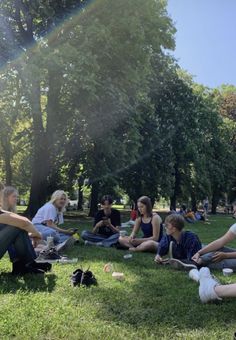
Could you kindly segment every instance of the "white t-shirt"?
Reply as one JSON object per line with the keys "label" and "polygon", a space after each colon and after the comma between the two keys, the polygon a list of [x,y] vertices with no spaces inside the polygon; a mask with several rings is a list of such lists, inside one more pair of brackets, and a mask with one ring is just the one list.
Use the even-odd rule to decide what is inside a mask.
{"label": "white t-shirt", "polygon": [[39,209],[36,214],[32,221],[33,224],[40,224],[50,220],[54,222],[54,223],[58,225],[64,223],[63,214],[63,213],[58,211],[54,205],[52,203],[48,202]]}
{"label": "white t-shirt", "polygon": [[232,225],[229,230],[236,235],[236,223]]}

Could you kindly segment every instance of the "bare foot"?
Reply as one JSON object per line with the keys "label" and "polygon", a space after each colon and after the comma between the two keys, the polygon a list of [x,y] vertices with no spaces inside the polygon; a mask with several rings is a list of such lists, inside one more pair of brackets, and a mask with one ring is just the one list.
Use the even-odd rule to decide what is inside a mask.
{"label": "bare foot", "polygon": [[136,248],[135,247],[131,247],[130,246],[129,251],[134,252],[136,251]]}

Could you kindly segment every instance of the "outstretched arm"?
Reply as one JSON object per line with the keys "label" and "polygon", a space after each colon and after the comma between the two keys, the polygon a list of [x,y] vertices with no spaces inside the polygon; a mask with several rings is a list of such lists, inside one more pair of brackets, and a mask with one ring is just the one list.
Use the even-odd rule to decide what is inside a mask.
{"label": "outstretched arm", "polygon": [[198,251],[192,258],[197,263],[201,255],[203,255],[209,252],[213,252],[218,250],[228,243],[234,239],[235,239],[236,235],[231,231],[229,230],[227,233],[220,238],[212,242],[208,245]]}
{"label": "outstretched arm", "polygon": [[15,214],[16,213],[6,212],[4,210],[4,213],[0,215],[0,223],[12,226],[24,230],[29,233],[31,237],[41,239],[41,235],[35,228],[31,221],[25,217]]}

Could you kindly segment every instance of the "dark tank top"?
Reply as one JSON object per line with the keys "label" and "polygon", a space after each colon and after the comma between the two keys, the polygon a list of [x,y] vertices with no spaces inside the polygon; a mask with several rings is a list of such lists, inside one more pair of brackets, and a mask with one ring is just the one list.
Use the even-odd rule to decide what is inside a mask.
{"label": "dark tank top", "polygon": [[[152,214],[151,220],[147,223],[143,222],[142,217],[141,220],[140,227],[143,233],[143,237],[146,238],[152,237],[153,236],[153,232],[152,221],[153,216]],[[158,242],[160,241],[163,235],[163,226],[161,222],[160,226],[160,230],[159,237],[157,241]]]}

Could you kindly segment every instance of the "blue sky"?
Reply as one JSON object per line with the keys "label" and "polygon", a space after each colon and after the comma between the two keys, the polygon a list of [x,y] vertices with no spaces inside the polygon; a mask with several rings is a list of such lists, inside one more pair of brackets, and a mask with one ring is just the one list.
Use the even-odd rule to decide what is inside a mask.
{"label": "blue sky", "polygon": [[191,74],[195,76],[194,80],[207,86],[212,87],[216,87],[222,84],[231,84],[236,85],[236,0],[168,0],[168,12],[174,22],[177,29],[176,38],[176,48],[174,55],[178,60],[180,66],[186,70]]}

